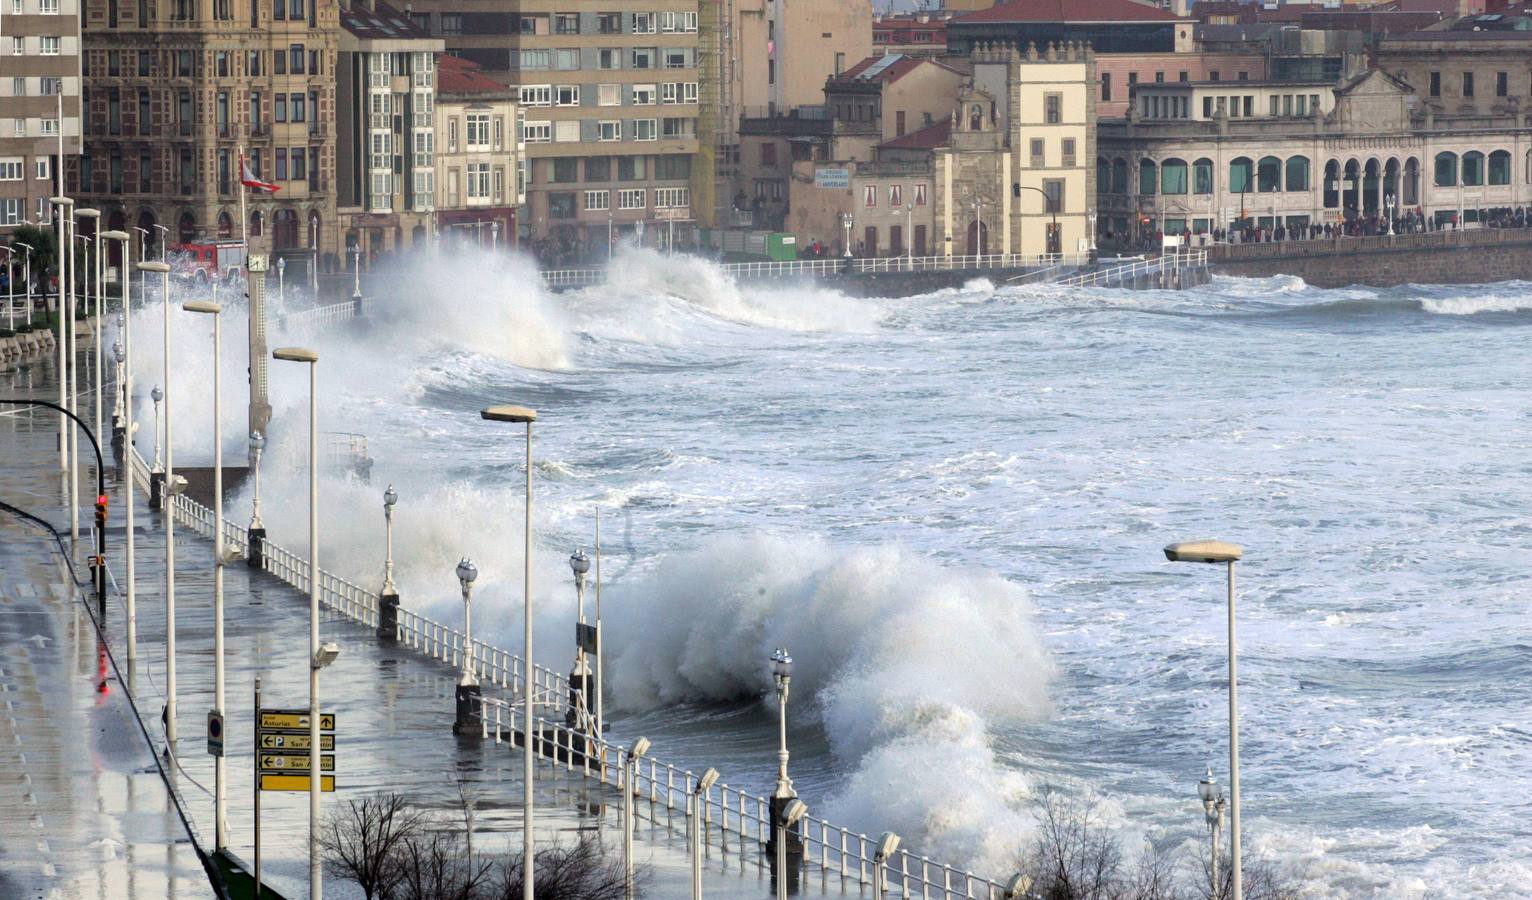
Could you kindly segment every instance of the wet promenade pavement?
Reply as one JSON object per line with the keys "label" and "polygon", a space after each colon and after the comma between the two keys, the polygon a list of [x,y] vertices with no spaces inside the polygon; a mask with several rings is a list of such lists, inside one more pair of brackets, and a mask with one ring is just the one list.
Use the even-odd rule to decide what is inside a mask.
{"label": "wet promenade pavement", "polygon": [[[131,497],[109,460],[106,475],[111,504],[107,558],[119,588],[125,579],[122,504],[136,502],[138,664],[128,668],[123,597],[114,590],[107,613],[108,645],[138,703],[138,720],[107,661],[106,691],[97,692],[102,662],[83,591],[71,587],[59,548],[49,533],[0,511],[0,677],[5,704],[0,720],[0,897],[201,897],[213,895],[143,734],[166,746],[160,715],[165,699],[164,523],[142,496]],[[474,845],[479,854],[520,848],[521,757],[506,745],[451,735],[456,670],[376,639],[371,630],[327,611],[321,618],[321,639],[341,644],[341,656],[323,675],[322,707],[337,714],[337,793],[325,795],[325,807],[375,791],[401,791],[420,806],[455,812],[460,785],[477,796]],[[266,708],[307,706],[307,596],[236,561],[225,573],[229,849],[246,861],[253,857],[253,684],[259,674]],[[205,743],[205,715],[212,706],[212,543],[178,524],[176,557],[178,734],[170,776],[205,851],[214,849],[213,764]],[[69,538],[56,445],[57,414],[40,411],[0,416],[0,499],[53,523]],[[620,852],[619,793],[540,762],[537,787],[539,845],[594,836],[614,853]],[[289,898],[307,897],[307,794],[266,792],[262,800],[262,874]],[[683,819],[667,830],[658,824],[640,820],[637,850],[651,898],[689,895]],[[713,849],[704,880],[709,897],[770,897],[769,877],[750,860]],[[46,363],[20,373],[0,373],[0,396],[56,398]],[[74,555],[79,577],[86,581],[93,466],[82,467],[81,546]],[[361,897],[354,885],[326,876],[326,897]]]}

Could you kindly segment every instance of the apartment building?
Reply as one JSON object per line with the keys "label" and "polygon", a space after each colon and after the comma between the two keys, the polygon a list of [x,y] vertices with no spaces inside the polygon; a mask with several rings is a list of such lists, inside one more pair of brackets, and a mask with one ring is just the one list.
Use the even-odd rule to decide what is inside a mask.
{"label": "apartment building", "polygon": [[57,193],[56,169],[59,155],[71,160],[80,152],[80,36],[77,0],[0,0],[0,232],[27,221],[36,222],[49,216],[47,198]]}
{"label": "apartment building", "polygon": [[387,4],[359,2],[341,11],[337,74],[337,209],[346,247],[360,246],[368,259],[429,242],[435,205],[435,60],[444,45]]}
{"label": "apartment building", "polygon": [[694,180],[711,187],[712,174],[697,164],[701,105],[699,57],[701,30],[698,0],[620,0],[579,6],[552,0],[521,0],[509,9],[488,0],[419,0],[410,10],[414,20],[445,40],[448,53],[476,62],[488,77],[503,79],[515,88],[525,128],[527,204],[518,226],[522,236],[543,258],[562,262],[607,256],[608,235],[647,233],[646,243],[674,229],[679,243],[689,243],[698,215],[691,202]]}
{"label": "apartment building", "polygon": [[69,185],[82,204],[102,208],[108,228],[144,228],[154,242],[156,224],[168,228],[171,242],[240,235],[239,158],[242,149],[255,173],[281,190],[249,196],[246,222],[252,250],[277,254],[303,266],[312,261],[327,269],[341,266],[335,191],[335,71],[340,6],[315,0],[168,0],[158,3],[87,0],[84,30],[85,123],[84,152]]}
{"label": "apartment building", "polygon": [[470,243],[489,248],[518,245],[518,210],[526,201],[525,188],[526,178],[517,91],[485,75],[469,60],[444,55],[438,59],[435,116],[435,222],[439,240]]}

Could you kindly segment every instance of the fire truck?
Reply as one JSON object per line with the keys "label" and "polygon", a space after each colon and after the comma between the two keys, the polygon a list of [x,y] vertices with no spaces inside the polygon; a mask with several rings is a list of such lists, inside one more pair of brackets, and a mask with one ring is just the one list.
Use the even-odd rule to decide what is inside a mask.
{"label": "fire truck", "polygon": [[213,280],[232,281],[243,274],[246,257],[244,244],[237,240],[211,240],[190,242],[173,245],[171,249],[173,255],[172,270],[179,277],[189,278],[200,284],[206,284]]}

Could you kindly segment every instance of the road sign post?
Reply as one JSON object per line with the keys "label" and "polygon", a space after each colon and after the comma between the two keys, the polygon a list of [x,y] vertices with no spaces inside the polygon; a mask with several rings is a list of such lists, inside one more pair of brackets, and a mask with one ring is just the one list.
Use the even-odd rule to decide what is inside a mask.
{"label": "road sign post", "polygon": [[[302,709],[262,709],[257,706],[257,719],[255,757],[258,790],[277,791],[310,791],[314,750],[309,711]],[[332,713],[320,713],[320,747],[321,791],[334,792],[334,777],[331,773],[335,771],[335,736],[336,716]]]}
{"label": "road sign post", "polygon": [[261,702],[261,678],[257,676],[254,682],[254,711],[256,743],[252,757],[253,766],[254,840],[253,868],[255,900],[260,900],[262,894],[261,881],[261,857],[260,853],[261,843],[260,817],[262,788],[260,782],[258,762],[260,740]]}
{"label": "road sign post", "polygon": [[207,723],[207,741],[208,753],[215,757],[224,757],[224,723],[222,713],[215,710],[208,712]]}

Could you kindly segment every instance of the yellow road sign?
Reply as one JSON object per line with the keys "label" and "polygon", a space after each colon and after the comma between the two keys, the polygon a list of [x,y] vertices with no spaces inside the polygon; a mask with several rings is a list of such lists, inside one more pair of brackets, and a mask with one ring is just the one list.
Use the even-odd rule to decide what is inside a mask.
{"label": "yellow road sign", "polygon": [[[274,729],[309,729],[309,713],[305,710],[261,710],[259,727],[263,730]],[[321,713],[320,720],[321,731],[333,731],[335,727],[335,715],[331,713]]]}
{"label": "yellow road sign", "polygon": [[[278,752],[261,752],[259,759],[259,764],[262,771],[274,770],[279,773],[290,771],[310,772],[311,757],[305,753],[301,755],[289,755]],[[332,772],[335,768],[335,758],[333,754],[322,754],[321,759],[321,770],[327,772]]]}
{"label": "yellow road sign", "polygon": [[[283,749],[308,750],[311,746],[309,732],[278,732],[262,731],[259,740],[259,748],[263,750],[279,750]],[[335,734],[321,734],[321,750],[328,751],[334,750],[335,744]]]}
{"label": "yellow road sign", "polygon": [[[301,791],[308,792],[311,788],[311,778],[305,774],[288,775],[284,774],[261,774],[261,789],[271,791]],[[322,775],[321,792],[333,792],[335,788],[335,777],[330,775]]]}

